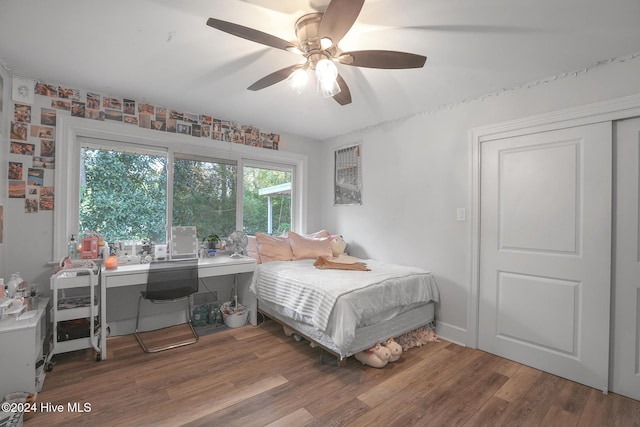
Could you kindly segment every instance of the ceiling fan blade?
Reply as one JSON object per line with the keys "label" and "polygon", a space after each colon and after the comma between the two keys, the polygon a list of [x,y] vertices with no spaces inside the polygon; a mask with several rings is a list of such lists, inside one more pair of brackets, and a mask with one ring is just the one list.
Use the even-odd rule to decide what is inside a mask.
{"label": "ceiling fan blade", "polygon": [[425,56],[409,53],[395,51],[377,50],[365,50],[361,51],[344,52],[338,59],[339,62],[346,65],[371,68],[395,69],[420,68],[424,66],[427,58]]}
{"label": "ceiling fan blade", "polygon": [[352,101],[351,94],[349,89],[346,83],[342,77],[338,73],[336,80],[341,90],[339,93],[333,96],[334,100],[343,106],[351,103]]}
{"label": "ceiling fan blade", "polygon": [[284,80],[288,78],[294,70],[301,67],[300,63],[295,65],[284,68],[268,75],[257,81],[247,88],[248,90],[257,91],[265,88]]}
{"label": "ceiling fan blade", "polygon": [[261,44],[283,50],[289,50],[293,48],[297,48],[297,46],[293,43],[272,35],[251,28],[225,21],[213,18],[208,18],[207,25],[230,34]]}
{"label": "ceiling fan blade", "polygon": [[327,7],[319,27],[319,34],[323,37],[327,37],[331,39],[334,45],[338,43],[346,34],[354,24],[364,4],[364,0],[332,0]]}

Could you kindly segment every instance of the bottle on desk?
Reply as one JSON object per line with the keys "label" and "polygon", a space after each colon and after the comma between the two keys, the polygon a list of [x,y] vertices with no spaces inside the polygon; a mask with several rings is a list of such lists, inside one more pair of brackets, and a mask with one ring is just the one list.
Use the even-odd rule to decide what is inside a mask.
{"label": "bottle on desk", "polygon": [[75,235],[72,234],[71,237],[70,241],[68,243],[68,256],[72,259],[76,259],[77,257],[78,247],[77,242],[75,239]]}

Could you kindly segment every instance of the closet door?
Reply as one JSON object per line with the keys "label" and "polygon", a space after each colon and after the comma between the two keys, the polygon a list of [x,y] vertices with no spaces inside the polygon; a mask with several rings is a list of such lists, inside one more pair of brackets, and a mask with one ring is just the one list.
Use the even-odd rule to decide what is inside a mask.
{"label": "closet door", "polygon": [[612,128],[609,122],[485,141],[481,146],[479,344],[481,349],[604,391],[608,389],[611,250],[612,145]]}
{"label": "closet door", "polygon": [[613,337],[611,390],[640,401],[640,218],[639,214],[640,198],[640,117],[616,122],[616,141],[615,150],[616,160],[615,225],[615,236],[614,257],[615,261],[613,303]]}

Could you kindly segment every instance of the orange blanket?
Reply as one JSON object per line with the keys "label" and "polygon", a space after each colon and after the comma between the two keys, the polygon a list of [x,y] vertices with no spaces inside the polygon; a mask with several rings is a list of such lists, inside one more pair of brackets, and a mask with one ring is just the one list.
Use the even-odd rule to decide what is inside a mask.
{"label": "orange blanket", "polygon": [[342,270],[365,271],[370,271],[370,270],[365,263],[361,262],[346,263],[342,262],[334,262],[329,259],[323,257],[319,257],[313,264],[316,268],[321,269],[337,269]]}

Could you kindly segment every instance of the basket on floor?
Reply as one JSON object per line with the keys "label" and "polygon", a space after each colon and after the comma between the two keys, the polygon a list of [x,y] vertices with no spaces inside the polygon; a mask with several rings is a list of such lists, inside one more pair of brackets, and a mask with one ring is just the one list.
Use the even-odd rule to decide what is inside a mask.
{"label": "basket on floor", "polygon": [[245,326],[247,322],[249,311],[248,309],[240,304],[235,305],[230,302],[227,302],[222,305],[221,309],[225,325],[231,328],[235,328]]}

